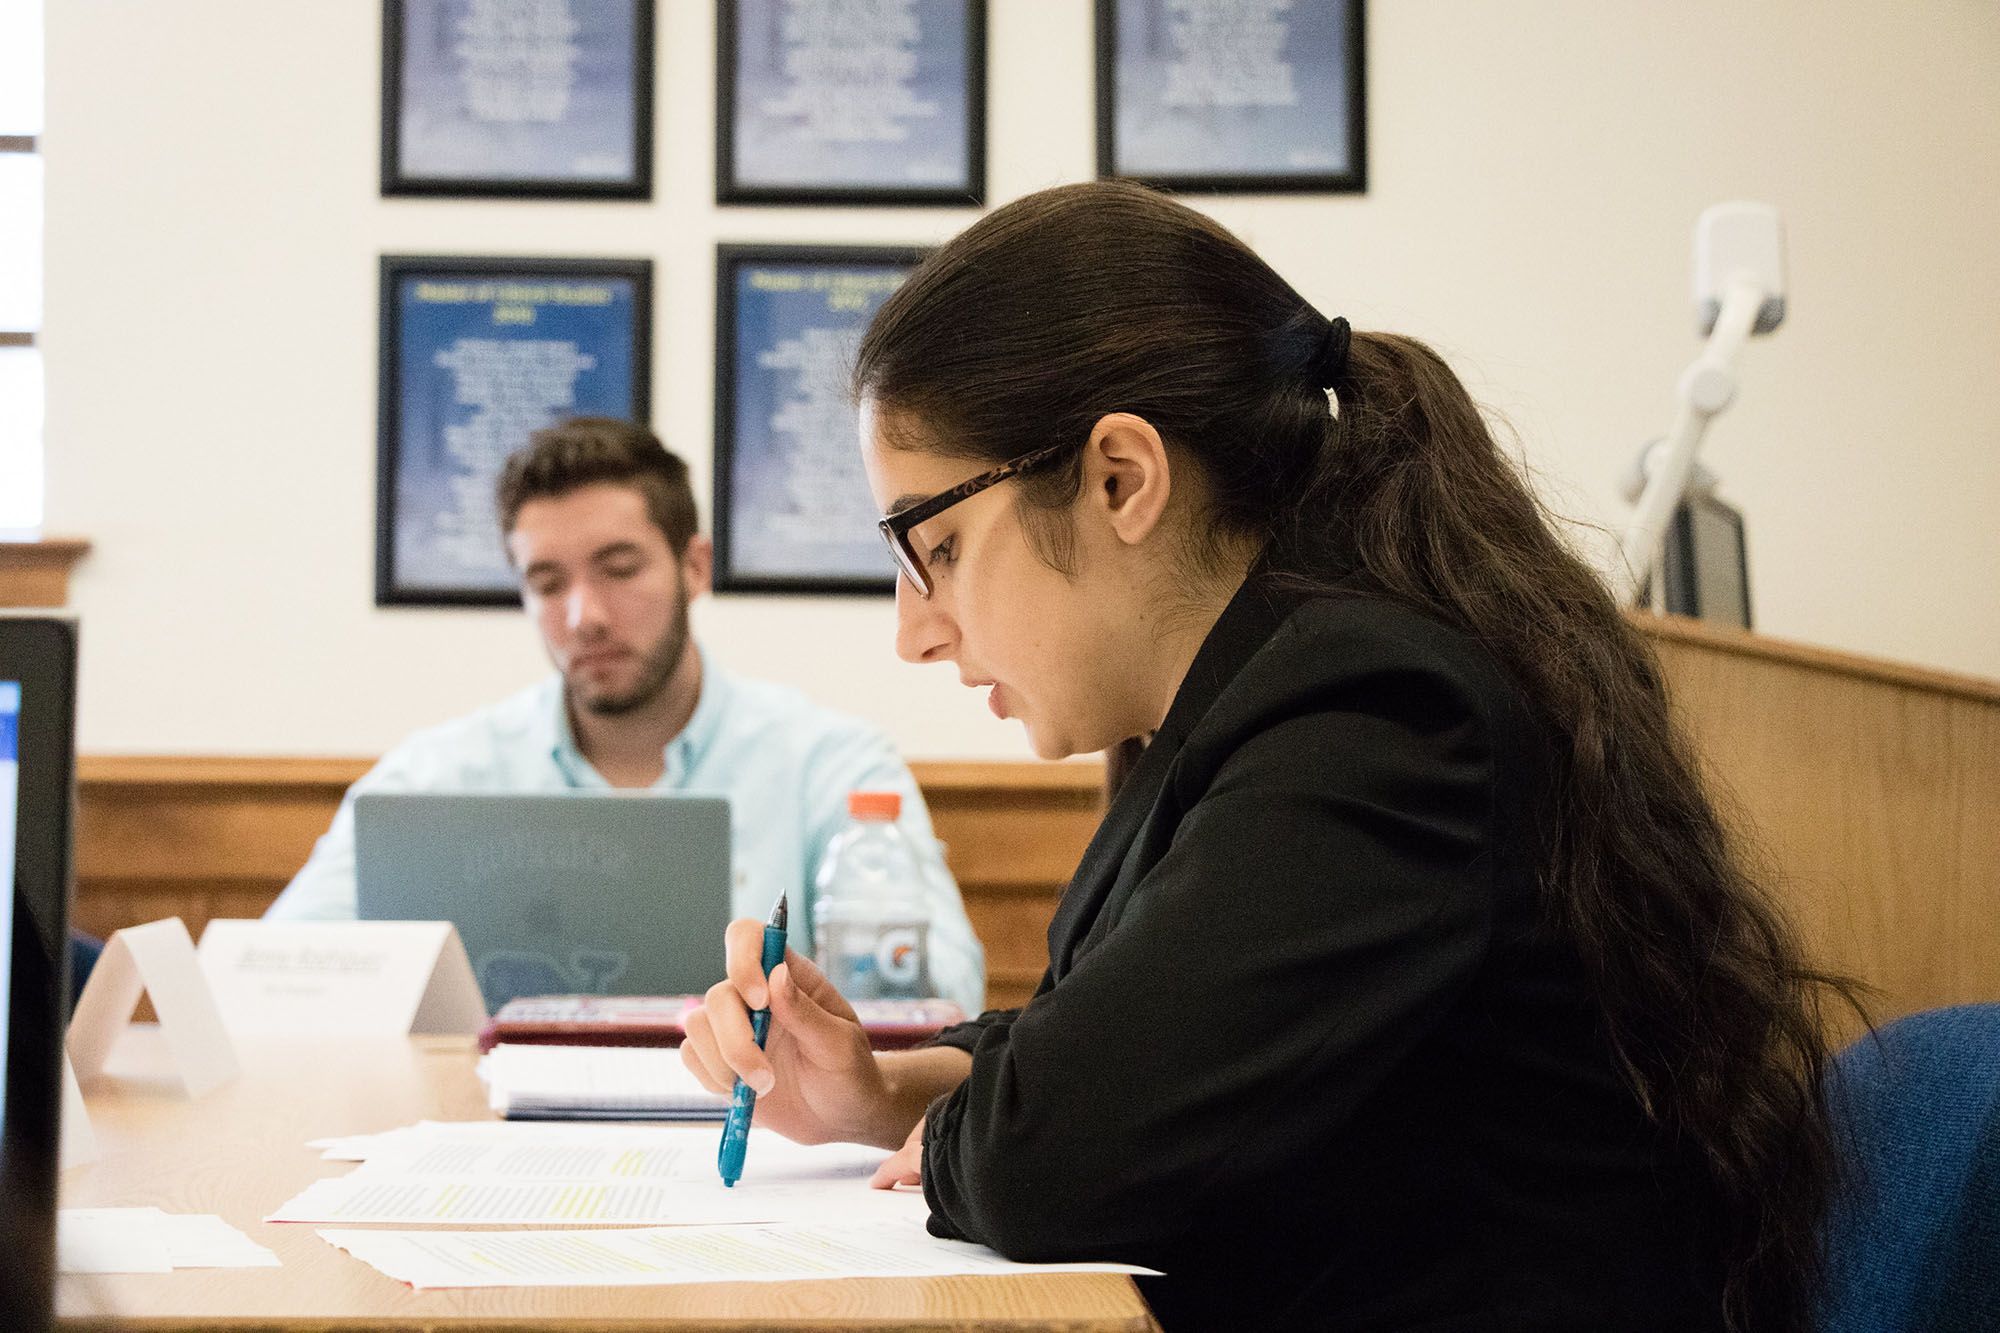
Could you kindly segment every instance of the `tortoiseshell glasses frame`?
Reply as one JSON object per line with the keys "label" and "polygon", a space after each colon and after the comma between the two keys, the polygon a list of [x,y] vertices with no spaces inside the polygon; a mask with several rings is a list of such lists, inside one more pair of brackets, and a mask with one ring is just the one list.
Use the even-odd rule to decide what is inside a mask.
{"label": "tortoiseshell glasses frame", "polygon": [[928,600],[934,592],[929,574],[910,539],[912,529],[964,500],[1014,476],[1060,452],[1068,446],[1057,444],[1018,457],[926,499],[917,501],[879,520],[878,528],[901,574],[924,600]]}

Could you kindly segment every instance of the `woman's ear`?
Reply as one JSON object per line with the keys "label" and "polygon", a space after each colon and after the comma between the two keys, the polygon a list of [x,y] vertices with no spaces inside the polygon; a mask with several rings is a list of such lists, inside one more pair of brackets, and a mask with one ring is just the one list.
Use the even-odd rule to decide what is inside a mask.
{"label": "woman's ear", "polygon": [[1086,514],[1096,516],[1106,523],[1117,540],[1129,545],[1141,544],[1156,530],[1165,514],[1171,492],[1170,464],[1166,448],[1157,430],[1145,419],[1129,413],[1113,413],[1100,418],[1093,428],[1082,458],[1082,498]]}

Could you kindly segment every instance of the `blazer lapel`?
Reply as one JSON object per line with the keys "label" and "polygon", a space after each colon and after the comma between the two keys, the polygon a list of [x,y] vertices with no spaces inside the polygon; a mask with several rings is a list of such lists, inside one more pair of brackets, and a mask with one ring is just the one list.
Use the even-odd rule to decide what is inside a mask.
{"label": "blazer lapel", "polygon": [[1127,863],[1142,831],[1158,809],[1183,741],[1245,664],[1270,637],[1298,599],[1275,594],[1254,574],[1236,593],[1200,648],[1163,723],[1111,804],[1087,848],[1051,922],[1048,937],[1051,972],[1057,981],[1066,973],[1078,944],[1087,936],[1110,892],[1126,878]]}
{"label": "blazer lapel", "polygon": [[1050,965],[1056,980],[1067,971],[1075,946],[1087,932],[1146,821],[1154,811],[1178,743],[1162,732],[1151,741],[1107,810],[1084,853],[1052,919],[1048,934]]}

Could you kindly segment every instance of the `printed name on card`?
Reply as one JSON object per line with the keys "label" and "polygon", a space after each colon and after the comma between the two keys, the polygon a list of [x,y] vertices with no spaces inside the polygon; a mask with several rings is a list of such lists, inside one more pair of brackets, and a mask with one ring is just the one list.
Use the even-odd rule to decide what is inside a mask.
{"label": "printed name on card", "polygon": [[206,927],[199,949],[200,963],[230,1031],[237,1035],[398,1036],[410,1033],[474,1034],[487,1016],[464,946],[451,922],[272,922],[252,920],[215,920]]}

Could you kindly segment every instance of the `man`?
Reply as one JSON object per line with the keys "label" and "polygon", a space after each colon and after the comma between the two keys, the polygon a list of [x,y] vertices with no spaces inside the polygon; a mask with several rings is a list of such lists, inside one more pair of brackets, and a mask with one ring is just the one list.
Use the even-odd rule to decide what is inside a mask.
{"label": "man", "polygon": [[861,721],[819,707],[794,690],[727,674],[691,643],[688,607],[711,586],[713,543],[699,533],[685,464],[644,428],[605,418],[578,418],[541,432],[507,461],[498,487],[499,514],[510,560],[521,575],[523,600],[557,672],[543,682],[472,715],[421,732],[396,747],[352,787],[310,858],[266,915],[274,919],[351,919],[356,913],[353,800],[363,792],[513,792],[633,788],[724,795],[732,800],[733,914],[763,917],[781,890],[791,893],[793,946],[810,953],[814,875],[827,844],[845,822],[847,794],[858,789],[895,790],[903,795],[900,824],[927,865],[932,978],[939,992],[975,1014],[983,1007],[984,958],[938,847],[914,780],[885,737]]}

